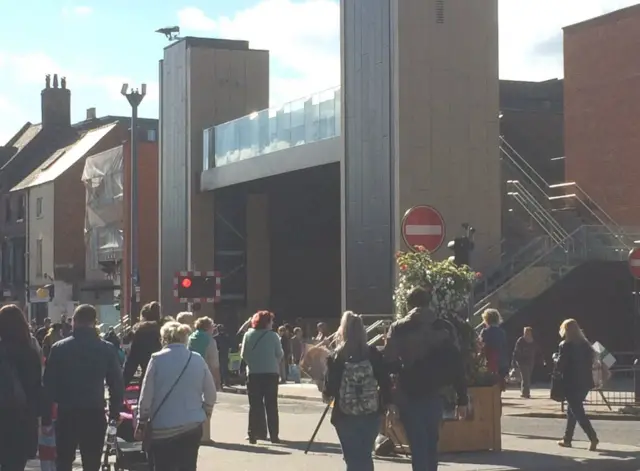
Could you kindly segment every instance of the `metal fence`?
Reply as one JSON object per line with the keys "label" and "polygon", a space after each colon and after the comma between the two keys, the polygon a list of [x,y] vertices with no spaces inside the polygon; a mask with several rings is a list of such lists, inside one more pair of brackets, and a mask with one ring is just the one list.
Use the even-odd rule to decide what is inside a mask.
{"label": "metal fence", "polygon": [[[611,375],[606,382],[590,391],[585,401],[585,407],[592,410],[600,410],[617,411],[622,408],[640,406],[640,388],[638,387],[640,379],[640,364],[635,363],[638,354],[631,352],[619,352],[611,354],[616,358],[616,362],[610,370]],[[565,411],[565,405],[563,402],[561,410]]]}

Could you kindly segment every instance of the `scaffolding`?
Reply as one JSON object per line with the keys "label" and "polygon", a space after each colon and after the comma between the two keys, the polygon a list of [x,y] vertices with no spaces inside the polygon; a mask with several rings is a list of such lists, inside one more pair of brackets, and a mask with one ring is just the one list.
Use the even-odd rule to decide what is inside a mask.
{"label": "scaffolding", "polygon": [[111,275],[116,276],[115,269],[119,266],[123,256],[123,219],[124,215],[123,192],[123,146],[119,146],[86,158],[82,179],[86,192],[85,233],[85,243],[88,267],[92,269],[102,268],[108,275],[111,270]]}

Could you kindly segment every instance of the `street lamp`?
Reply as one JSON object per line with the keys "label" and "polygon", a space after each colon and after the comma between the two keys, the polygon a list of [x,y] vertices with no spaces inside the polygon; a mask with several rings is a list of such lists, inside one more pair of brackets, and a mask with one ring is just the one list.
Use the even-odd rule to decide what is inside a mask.
{"label": "street lamp", "polygon": [[130,283],[129,281],[130,293],[129,318],[133,326],[138,316],[138,307],[140,291],[139,284],[138,253],[138,152],[138,134],[137,130],[138,112],[138,108],[146,94],[146,84],[142,84],[140,90],[136,89],[129,90],[129,86],[125,82],[121,89],[121,94],[127,98],[132,110],[131,116],[130,173],[131,185],[130,236],[130,252],[129,256],[130,264]]}

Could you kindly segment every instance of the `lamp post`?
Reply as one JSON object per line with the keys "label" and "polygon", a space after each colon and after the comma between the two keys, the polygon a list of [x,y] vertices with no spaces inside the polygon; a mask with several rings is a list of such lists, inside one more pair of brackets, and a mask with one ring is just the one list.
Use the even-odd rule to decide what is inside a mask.
{"label": "lamp post", "polygon": [[130,267],[129,294],[130,298],[129,311],[129,318],[132,325],[135,323],[138,315],[138,306],[140,293],[139,288],[138,251],[138,134],[137,130],[138,108],[146,94],[146,84],[142,84],[140,90],[136,89],[129,90],[129,86],[126,83],[122,85],[121,94],[126,97],[132,109],[131,118],[130,161],[130,232],[129,230],[130,244],[129,261]]}

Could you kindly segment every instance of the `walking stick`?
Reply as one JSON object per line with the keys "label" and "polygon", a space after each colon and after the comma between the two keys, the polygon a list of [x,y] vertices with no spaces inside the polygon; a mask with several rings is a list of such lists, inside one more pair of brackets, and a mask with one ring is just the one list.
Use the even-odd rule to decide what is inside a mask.
{"label": "walking stick", "polygon": [[321,426],[333,402],[334,401],[330,401],[327,405],[314,431],[310,439],[304,452],[304,455],[308,453],[312,445]]}

